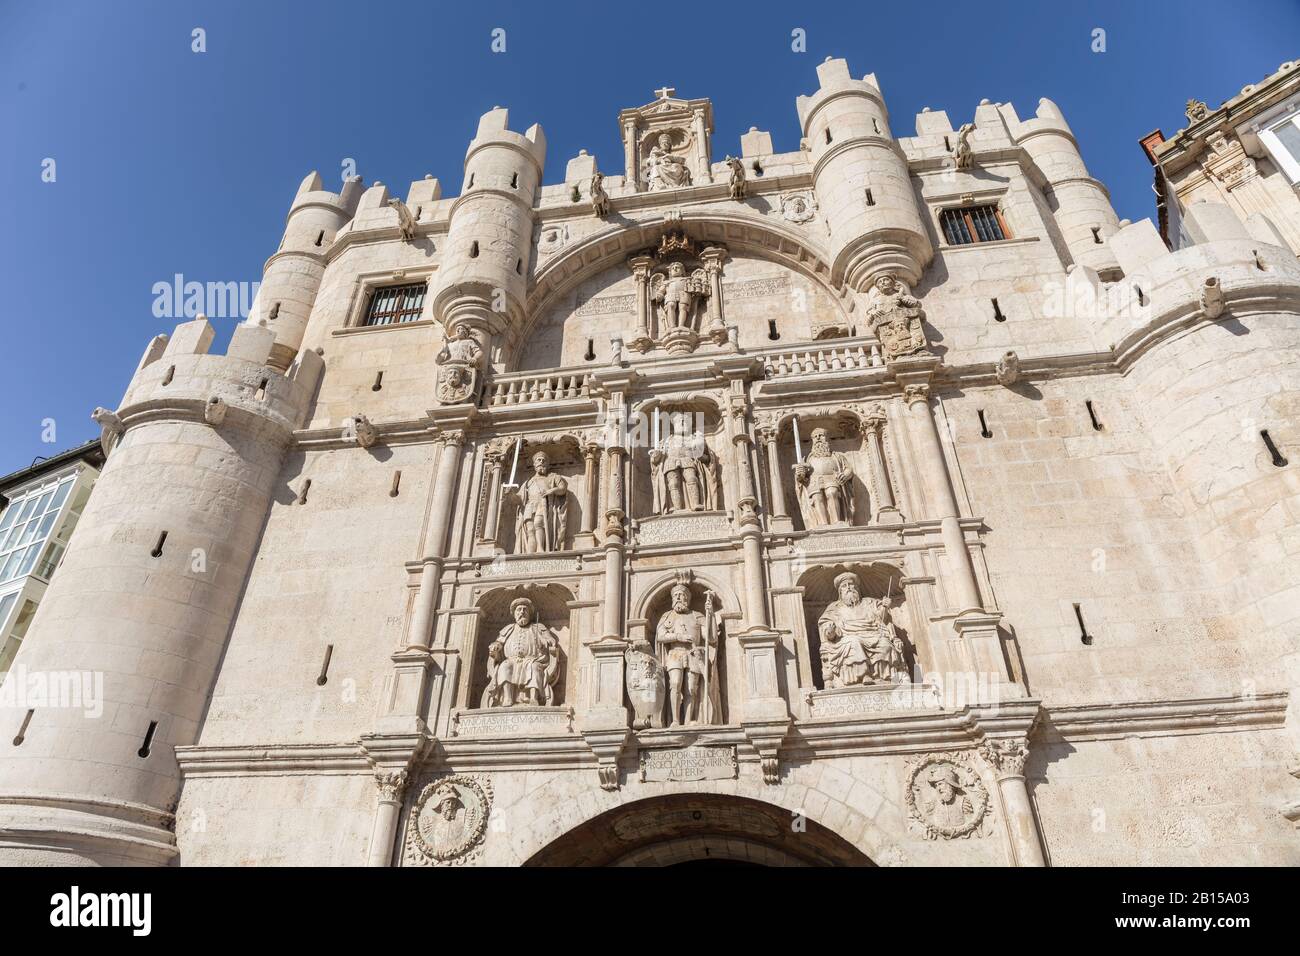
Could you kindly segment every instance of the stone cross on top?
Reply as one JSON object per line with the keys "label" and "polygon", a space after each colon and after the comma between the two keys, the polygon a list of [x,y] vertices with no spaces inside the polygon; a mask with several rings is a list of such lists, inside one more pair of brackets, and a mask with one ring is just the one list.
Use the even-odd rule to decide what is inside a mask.
{"label": "stone cross on top", "polygon": [[666,99],[675,93],[675,88],[665,86],[653,91],[658,99]]}

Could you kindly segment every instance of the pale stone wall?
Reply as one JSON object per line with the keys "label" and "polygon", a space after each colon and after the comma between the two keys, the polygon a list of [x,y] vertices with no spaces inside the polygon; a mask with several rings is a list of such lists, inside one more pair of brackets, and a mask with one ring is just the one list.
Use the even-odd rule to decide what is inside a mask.
{"label": "pale stone wall", "polygon": [[[405,200],[415,224],[404,237],[387,186],[350,182],[336,195],[305,179],[254,315],[225,357],[205,355],[210,333],[193,323],[151,348],[118,412],[123,433],[18,662],[105,671],[112,714],[83,734],[73,715],[38,713],[21,745],[0,756],[0,856],[31,861],[21,833],[72,831],[72,814],[97,816],[111,850],[51,836],[34,858],[181,860],[184,864],[385,864],[401,860],[419,795],[445,772],[477,779],[490,794],[485,835],[450,862],[517,866],[615,810],[661,807],[681,795],[753,800],[783,821],[798,811],[875,864],[1295,863],[1294,733],[1300,486],[1296,479],[1300,272],[1292,255],[1224,207],[1202,206],[1187,218],[1198,245],[1170,255],[1149,222],[1121,227],[1058,108],[1046,100],[1023,122],[1009,104],[981,103],[969,133],[972,166],[955,168],[959,131],[943,112],[922,112],[913,137],[894,138],[878,82],[832,60],[818,67],[819,91],[797,102],[804,148],[775,156],[767,133],[745,134],[746,197],[729,195],[729,168],[707,153],[708,101],[670,98],[623,114],[626,150],[605,182],[614,213],[591,214],[592,156],[572,159],[561,183],[542,186],[545,135],[510,131],[504,109],[486,113],[467,152],[461,195],[444,200],[432,177],[413,182]],[[634,727],[625,649],[651,640],[683,577],[696,610],[710,590],[720,625],[718,725],[686,731]],[[902,702],[865,687],[830,688],[819,659],[818,619],[849,570],[869,598],[889,598],[914,686]],[[721,481],[715,510],[656,516],[646,435],[621,442],[616,420],[662,408],[695,411]],[[558,642],[557,707],[482,709],[489,646],[524,595]],[[646,265],[661,242],[683,244],[719,294],[680,348],[635,340]],[[556,551],[523,555],[506,483],[517,446],[521,481],[540,448],[568,484],[569,517]],[[925,760],[962,767],[989,804],[974,834],[927,836],[906,796]],[[853,465],[854,522],[823,527],[796,494],[795,426],[805,455],[814,427]],[[651,190],[641,179],[656,115],[689,115],[691,186]],[[736,754],[734,778],[641,782],[639,758],[694,743]],[[1011,238],[954,248],[941,237],[940,212],[973,203],[997,205]],[[464,328],[483,351],[478,394],[440,402],[443,345]],[[374,288],[423,282],[428,290],[417,322],[359,328]],[[875,285],[888,274],[921,300],[925,348],[885,337],[905,308]],[[146,557],[157,526],[169,528],[167,555],[210,540],[210,580]],[[797,847],[742,829],[734,838],[770,861]],[[154,754],[136,757],[140,721],[157,720]],[[1274,465],[1259,431],[1267,428],[1291,463]],[[656,860],[688,850],[629,842]],[[615,817],[648,839],[646,817]]]}

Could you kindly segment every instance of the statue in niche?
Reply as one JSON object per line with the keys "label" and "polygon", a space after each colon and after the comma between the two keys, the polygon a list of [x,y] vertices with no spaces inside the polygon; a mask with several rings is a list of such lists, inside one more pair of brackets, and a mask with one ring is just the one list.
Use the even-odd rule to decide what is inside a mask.
{"label": "statue in niche", "polygon": [[691,173],[684,160],[672,152],[672,136],[664,131],[657,138],[656,145],[651,148],[645,166],[645,178],[649,191],[656,191],[686,187],[691,185]]}
{"label": "statue in niche", "polygon": [[878,277],[868,296],[867,324],[880,341],[886,360],[928,351],[923,328],[924,313],[919,300],[909,294],[908,287],[893,275],[888,273]]}
{"label": "statue in niche", "polygon": [[669,416],[669,433],[650,452],[653,493],[653,510],[658,516],[691,511],[717,511],[719,499],[718,463],[701,434],[696,431],[688,435],[673,429],[672,421],[675,416]]}
{"label": "statue in niche", "polygon": [[804,462],[795,465],[795,479],[805,523],[810,528],[842,523],[853,524],[855,516],[855,504],[852,487],[854,473],[848,455],[831,450],[827,429],[815,428],[812,433],[812,447]]}
{"label": "statue in niche", "polygon": [[488,649],[488,683],[482,695],[481,707],[507,707],[522,704],[551,706],[556,703],[555,687],[559,672],[559,643],[554,633],[536,619],[533,603],[529,598],[521,597],[511,602],[510,609],[515,622],[503,628]]}
{"label": "statue in niche", "polygon": [[681,579],[671,590],[672,607],[660,617],[656,629],[656,643],[661,666],[667,675],[668,726],[679,726],[683,724],[715,724],[721,714],[717,666],[717,626],[713,608],[713,592],[706,592],[704,614],[691,609],[691,588]]}
{"label": "statue in niche", "polygon": [[564,551],[567,526],[568,494],[567,479],[549,471],[549,459],[545,452],[538,451],[531,457],[534,473],[512,494],[518,501],[515,532],[515,552],[528,554]]}
{"label": "statue in niche", "polygon": [[887,596],[882,600],[862,596],[858,576],[846,571],[833,579],[839,598],[829,605],[818,620],[824,686],[828,689],[848,686],[906,682],[908,678],[901,640],[898,636],[891,617],[892,600]]}
{"label": "statue in niche", "polygon": [[435,358],[435,362],[439,367],[435,389],[438,400],[444,404],[459,404],[469,399],[476,392],[478,374],[483,362],[483,349],[468,326],[462,324],[455,327]]}
{"label": "statue in niche", "polygon": [[706,269],[698,268],[688,275],[684,264],[678,260],[669,264],[666,272],[660,271],[653,273],[650,280],[650,299],[659,309],[659,331],[661,335],[676,329],[695,331],[695,316],[697,303],[710,296],[711,290]]}

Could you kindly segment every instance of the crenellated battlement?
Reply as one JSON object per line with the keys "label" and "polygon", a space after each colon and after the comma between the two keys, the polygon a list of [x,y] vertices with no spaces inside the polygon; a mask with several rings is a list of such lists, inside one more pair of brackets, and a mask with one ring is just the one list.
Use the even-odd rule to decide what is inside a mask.
{"label": "crenellated battlement", "polygon": [[1197,243],[1169,252],[1150,219],[1125,226],[1107,241],[1124,275],[1121,281],[1102,287],[1092,270],[1085,270],[1082,277],[1096,285],[1107,305],[1098,314],[1097,336],[1122,353],[1155,337],[1172,325],[1230,314],[1234,302],[1247,303],[1252,311],[1273,311],[1281,305],[1292,308],[1300,298],[1300,265],[1262,213],[1252,217],[1249,225],[1242,223],[1226,205],[1203,203],[1191,207],[1186,214],[1186,229]]}
{"label": "crenellated battlement", "polygon": [[244,324],[237,327],[226,354],[210,354],[215,331],[204,316],[178,326],[171,335],[159,335],[150,342],[116,412],[128,429],[134,421],[152,421],[166,417],[204,421],[216,428],[261,422],[284,432],[284,437],[304,423],[323,367],[323,359],[313,351],[301,351],[286,371],[269,364],[276,337],[268,327]]}

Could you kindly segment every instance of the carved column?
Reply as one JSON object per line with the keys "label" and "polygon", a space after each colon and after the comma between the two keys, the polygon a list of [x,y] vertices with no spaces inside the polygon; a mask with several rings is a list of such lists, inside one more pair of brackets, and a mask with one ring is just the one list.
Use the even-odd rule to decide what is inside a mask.
{"label": "carved column", "polygon": [[696,144],[696,165],[699,174],[696,183],[712,183],[712,175],[709,160],[709,150],[703,110],[697,108],[693,113],[693,125]]}
{"label": "carved column", "polygon": [[641,186],[639,179],[639,162],[637,154],[637,136],[636,121],[627,119],[624,124],[625,168],[625,183],[631,185],[635,191],[641,191]]}
{"label": "carved column", "polygon": [[1021,739],[993,739],[985,742],[980,748],[980,753],[989,764],[997,777],[1003,804],[1005,818],[1016,866],[1042,867],[1047,865],[1036,819],[1025,781],[1024,769],[1028,754],[1027,743]]}
{"label": "carved column", "polygon": [[489,443],[485,450],[484,463],[484,480],[487,484],[481,538],[485,542],[489,542],[495,547],[500,547],[499,532],[499,524],[501,501],[501,489],[503,478],[504,457],[508,448],[513,445],[513,441],[497,439]]}
{"label": "carved column", "polygon": [[599,508],[597,460],[600,448],[596,442],[589,441],[584,443],[582,450],[584,459],[584,498],[581,525],[575,545],[579,549],[591,548],[595,546],[594,526],[596,514]]}
{"label": "carved column", "polygon": [[959,614],[971,611],[979,612],[982,607],[973,565],[960,524],[956,497],[943,451],[938,424],[929,403],[930,386],[924,384],[912,384],[905,387],[904,396],[910,412],[916,422],[922,443],[926,469],[931,475],[930,487],[934,490],[936,498],[934,505],[941,523],[941,534],[952,577],[950,599],[954,601]]}
{"label": "carved column", "polygon": [[761,554],[761,541],[762,529],[757,507],[754,478],[750,458],[752,441],[745,426],[745,409],[743,404],[733,404],[730,410],[730,427],[738,498],[735,504],[735,516],[742,539],[746,593],[746,626],[766,628],[768,624]]}
{"label": "carved column", "polygon": [[637,327],[629,346],[635,350],[645,352],[653,344],[649,328],[649,274],[653,259],[645,255],[638,255],[628,258],[628,265],[632,269],[635,285]]}
{"label": "carved column", "polygon": [[786,507],[784,480],[779,461],[779,430],[775,423],[761,425],[757,430],[759,438],[763,443],[766,457],[771,501],[769,502],[771,530],[788,530],[792,527]]}
{"label": "carved column", "polygon": [[877,523],[901,523],[903,519],[896,504],[884,451],[882,434],[886,419],[884,410],[878,406],[873,409],[864,423],[866,430],[872,469],[877,493],[876,511],[874,519]]}
{"label": "carved column", "polygon": [[443,568],[465,438],[461,429],[447,429],[439,435],[442,445],[436,468],[429,511],[429,523],[418,591],[403,646],[392,657],[395,667],[384,690],[383,712],[377,724],[380,734],[423,733],[427,731],[421,711],[433,658],[431,652]]}
{"label": "carved column", "polygon": [[624,698],[624,654],[628,646],[622,633],[623,576],[626,524],[623,461],[626,450],[626,408],[619,393],[606,412],[618,428],[610,430],[606,454],[606,490],[603,533],[605,556],[602,609],[602,633],[585,643],[591,656],[593,672],[588,684],[588,699],[582,712],[578,714],[578,729],[597,758],[599,784],[605,790],[619,789],[618,760],[631,734]]}
{"label": "carved column", "polygon": [[386,867],[391,865],[403,797],[408,781],[408,774],[405,770],[377,772],[375,776],[379,791],[379,796],[372,827],[372,832],[367,861],[368,867]]}
{"label": "carved column", "polygon": [[705,332],[717,344],[724,344],[727,334],[723,319],[722,286],[722,264],[726,255],[725,247],[711,246],[699,253],[710,282],[710,296],[708,302],[709,325]]}

